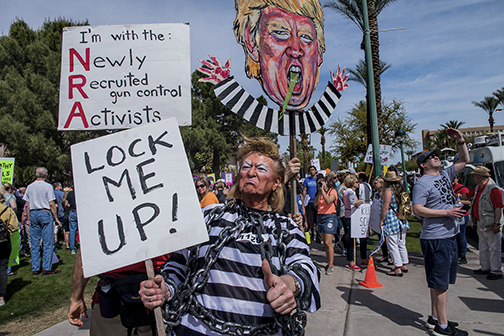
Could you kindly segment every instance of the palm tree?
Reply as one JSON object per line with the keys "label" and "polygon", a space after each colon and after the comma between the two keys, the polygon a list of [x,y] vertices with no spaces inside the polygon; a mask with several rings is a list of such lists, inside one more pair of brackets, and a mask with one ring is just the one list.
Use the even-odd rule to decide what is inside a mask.
{"label": "palm tree", "polygon": [[499,102],[504,108],[504,86],[502,89],[498,90],[492,94],[499,100]]}
{"label": "palm tree", "polygon": [[[370,36],[373,65],[373,72],[375,88],[375,92],[379,140],[382,141],[382,132],[383,128],[382,119],[381,95],[380,74],[380,67],[381,65],[379,55],[379,38],[377,17],[384,8],[396,1],[397,0],[367,0]],[[346,17],[357,25],[364,34],[364,27],[362,9],[362,0],[330,0],[323,6],[326,8],[331,8],[342,15]],[[364,51],[364,42],[362,42],[361,47]]]}
{"label": "palm tree", "polygon": [[482,108],[489,116],[490,131],[493,132],[493,128],[494,122],[493,114],[495,111],[499,103],[499,100],[493,96],[486,96],[483,100],[479,102],[475,101],[471,102],[476,106]]}
{"label": "palm tree", "polygon": [[320,140],[322,151],[322,159],[324,166],[325,164],[325,144],[326,140],[325,137],[325,133],[329,130],[324,127],[322,127],[317,131],[320,135],[321,133],[321,142]]}
{"label": "palm tree", "polygon": [[[367,70],[366,61],[361,59],[357,64],[355,70],[350,69],[348,70],[350,74],[349,79],[350,81],[354,81],[363,85],[367,89]],[[380,68],[379,73],[380,75],[392,66],[386,63],[387,62],[380,61]],[[371,123],[368,122],[367,127],[367,140],[368,144],[372,143],[371,128]],[[370,121],[370,109],[367,105],[367,120]],[[365,100],[368,101],[368,99]]]}
{"label": "palm tree", "polygon": [[[360,59],[356,66],[355,70],[351,69],[348,69],[349,74],[350,72],[349,80],[352,81],[356,82],[362,85],[366,88],[367,88],[367,68],[366,61],[362,59]],[[379,71],[380,75],[382,74],[391,67],[391,65],[386,63],[387,62],[380,61],[380,67]]]}
{"label": "palm tree", "polygon": [[445,131],[446,128],[451,128],[458,129],[463,125],[466,123],[462,121],[452,120],[451,120],[447,122],[448,123],[438,125],[441,127],[436,134],[436,138],[435,143],[436,144],[438,148],[443,148],[447,147],[455,149],[455,140],[448,137]]}
{"label": "palm tree", "polygon": [[308,165],[307,150],[308,152],[308,135],[306,134],[302,134],[300,135],[301,141],[301,145],[303,152],[303,166],[305,170],[306,171],[307,171]]}

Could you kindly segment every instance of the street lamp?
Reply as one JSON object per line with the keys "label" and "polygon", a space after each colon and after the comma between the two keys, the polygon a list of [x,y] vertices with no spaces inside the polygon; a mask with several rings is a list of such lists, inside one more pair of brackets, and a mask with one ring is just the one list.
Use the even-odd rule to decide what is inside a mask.
{"label": "street lamp", "polygon": [[404,184],[406,192],[409,192],[409,187],[407,181],[407,174],[405,164],[404,153],[403,144],[403,140],[406,135],[405,131],[400,128],[396,130],[395,135],[395,136],[398,140],[400,144],[402,161],[402,168],[403,172]]}

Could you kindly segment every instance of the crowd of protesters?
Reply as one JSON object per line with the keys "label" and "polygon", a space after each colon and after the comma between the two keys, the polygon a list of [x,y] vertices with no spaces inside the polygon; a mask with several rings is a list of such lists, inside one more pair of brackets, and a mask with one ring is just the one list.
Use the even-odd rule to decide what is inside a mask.
{"label": "crowd of protesters", "polygon": [[[64,247],[72,253],[76,254],[77,246],[76,238],[78,229],[74,191],[69,187],[64,188],[60,182],[51,183],[48,179],[48,170],[43,167],[38,167],[35,172],[35,181],[26,187],[22,186],[18,188],[9,183],[0,184],[0,216],[7,230],[5,239],[0,235],[0,306],[4,306],[7,286],[7,277],[13,276],[17,274],[8,263],[15,265],[19,264],[19,254],[29,257],[33,276],[59,274],[61,270],[53,270],[53,265],[59,261],[54,252]],[[12,253],[14,247],[19,249],[19,253]],[[0,232],[3,226],[0,222]]]}
{"label": "crowd of protesters", "polygon": [[[480,268],[474,271],[474,275],[486,275],[489,280],[502,279],[501,263],[499,257],[501,242],[502,193],[491,177],[491,173],[487,168],[477,167],[473,173],[477,186],[470,191],[460,183],[457,175],[468,160],[467,149],[459,131],[448,129],[447,134],[457,140],[464,150],[454,168],[441,169],[438,150],[422,152],[417,159],[417,164],[420,169],[420,178],[412,181],[412,196],[405,191],[403,179],[392,166],[382,175],[372,179],[364,173],[357,173],[351,169],[339,171],[319,171],[312,165],[308,170],[309,174],[300,178],[300,160],[294,159],[287,163],[280,177],[267,177],[276,183],[272,191],[283,189],[281,207],[274,211],[284,217],[292,217],[292,223],[311,247],[318,243],[322,244],[327,260],[324,273],[329,276],[335,272],[334,262],[336,251],[346,258],[348,268],[357,272],[368,265],[368,238],[352,239],[351,216],[354,210],[363,204],[375,203],[379,205],[379,230],[371,235],[383,236],[382,253],[378,262],[388,262],[391,270],[385,273],[390,276],[401,277],[407,272],[409,260],[405,240],[409,227],[408,219],[399,217],[402,207],[413,206],[413,214],[423,220],[421,242],[425,263],[427,281],[432,297],[432,313],[426,323],[439,334],[459,332],[455,324],[449,324],[444,310],[448,285],[453,284],[456,273],[456,264],[466,264],[467,241],[465,235],[469,217],[477,226],[480,248]],[[53,251],[64,247],[75,255],[77,248],[77,217],[74,191],[58,182],[52,183],[47,180],[47,170],[40,166],[36,171],[36,180],[27,187],[16,188],[7,182],[0,186],[0,217],[11,235],[19,230],[19,251],[30,257],[33,276],[59,274],[60,270],[53,270]],[[203,210],[227,203],[227,199],[239,196],[225,180],[203,176],[194,178],[195,191]],[[12,246],[0,237],[0,306],[5,304],[7,277],[17,274],[7,265]],[[439,257],[440,249],[433,245],[443,245],[443,257]],[[292,179],[297,180],[294,190],[288,181]],[[294,192],[295,204],[291,204],[290,196]],[[444,268],[446,273],[441,274],[434,270]],[[297,288],[289,281],[289,286],[297,292]],[[360,246],[360,260],[358,260],[357,246]],[[151,300],[151,296],[147,295],[142,299]]]}

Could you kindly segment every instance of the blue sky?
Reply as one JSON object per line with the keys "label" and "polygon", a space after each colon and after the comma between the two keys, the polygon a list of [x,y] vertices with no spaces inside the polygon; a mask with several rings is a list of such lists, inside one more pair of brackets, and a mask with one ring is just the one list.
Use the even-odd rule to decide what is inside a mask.
{"label": "blue sky", "polygon": [[[379,30],[403,27],[407,29],[380,33],[380,57],[392,67],[382,75],[382,95],[385,100],[402,99],[409,116],[418,124],[414,138],[420,141],[421,129],[438,129],[440,124],[453,120],[464,121],[466,126],[488,126],[488,115],[470,102],[481,100],[504,86],[504,0],[399,0],[384,10],[379,17]],[[139,1],[125,0],[51,1],[33,0],[0,0],[0,34],[7,35],[11,22],[20,17],[33,28],[38,29],[46,18],[64,17],[76,21],[88,20],[90,25],[190,22],[191,29],[191,67],[193,71],[200,63],[196,60],[211,54],[224,61],[231,57],[233,62],[231,72],[242,86],[254,96],[263,94],[257,81],[247,79],[243,71],[244,59],[242,48],[235,41],[231,26],[235,15],[234,1],[214,0],[149,0]],[[324,9],[325,20],[326,50],[321,71],[321,80],[313,99],[319,98],[329,78],[329,71],[336,69],[338,64],[352,68],[364,56],[360,46],[362,34],[356,25],[328,9]],[[359,84],[350,82],[329,122],[343,115],[365,96],[365,89]],[[320,149],[320,136],[314,133],[311,144]],[[504,112],[495,116],[497,126],[504,124]],[[281,139],[281,150],[285,151],[288,141]]]}

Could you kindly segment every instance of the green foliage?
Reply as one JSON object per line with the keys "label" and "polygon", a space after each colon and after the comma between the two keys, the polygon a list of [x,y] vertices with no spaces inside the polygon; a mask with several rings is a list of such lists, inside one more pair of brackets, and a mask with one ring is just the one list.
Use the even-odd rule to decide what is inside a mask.
{"label": "green foliage", "polygon": [[[340,158],[341,162],[358,162],[362,161],[368,146],[366,138],[367,116],[366,105],[364,101],[360,101],[349,111],[347,117],[340,117],[328,126],[329,132],[335,138],[331,149],[333,155]],[[383,102],[383,112],[382,116],[383,124],[383,136],[382,145],[392,145],[392,151],[396,153],[399,149],[399,140],[395,136],[395,131],[400,128],[406,132],[403,142],[405,148],[415,148],[417,143],[411,136],[417,126],[407,115],[404,104],[401,100],[394,100],[388,103]]]}
{"label": "green foliage", "polygon": [[61,132],[57,130],[62,31],[64,27],[89,24],[85,22],[79,23],[60,18],[54,21],[45,21],[41,29],[34,31],[21,19],[12,23],[8,36],[0,36],[0,125],[0,142],[6,145],[6,156],[14,157],[16,161],[14,177],[18,185],[27,184],[34,180],[34,167],[44,166],[49,170],[50,180],[71,181],[70,145],[98,136],[106,132]]}
{"label": "green foliage", "polygon": [[[304,155],[302,146],[302,142],[297,138],[296,139],[296,145],[297,153],[296,157],[300,160],[302,167],[304,168]],[[310,165],[311,160],[315,157],[315,154],[316,148],[308,144],[306,154],[307,152],[307,161],[308,167],[305,168],[307,170]],[[284,153],[281,155],[284,162],[288,162],[290,159],[290,145],[289,145]]]}
{"label": "green foliage", "polygon": [[497,107],[499,103],[499,99],[493,96],[486,96],[483,100],[478,102],[476,101],[471,102],[476,106],[479,107],[485,111],[489,116],[490,131],[493,132],[493,128],[494,122],[493,114],[497,108]]}
{"label": "green foliage", "polygon": [[495,97],[504,108],[504,86],[502,89],[498,90],[492,94],[495,96]]}
{"label": "green foliage", "polygon": [[[181,133],[190,165],[192,171],[196,173],[202,172],[219,174],[224,169],[228,160],[236,154],[236,150],[241,138],[242,134],[249,137],[258,136],[263,136],[271,138],[276,144],[277,140],[277,135],[262,130],[249,123],[232,112],[220,102],[215,95],[211,84],[198,82],[203,75],[196,71],[192,75],[192,126],[181,127]],[[264,97],[261,102],[266,103]],[[261,97],[257,100],[261,101]]]}
{"label": "green foliage", "polygon": [[[353,22],[364,32],[364,27],[362,9],[362,0],[336,0],[334,1],[328,1],[324,4],[324,8],[330,8],[334,10],[338,13],[346,17]],[[374,0],[375,4],[376,15],[380,14],[382,10],[397,0]]]}
{"label": "green foliage", "polygon": [[[350,75],[348,80],[350,81],[354,81],[360,84],[365,88],[367,88],[367,68],[366,61],[362,59],[360,59],[356,66],[355,70],[351,69],[348,69]],[[387,70],[392,66],[383,61],[380,61],[380,76]]]}
{"label": "green foliage", "polygon": [[317,153],[316,158],[319,159],[320,163],[320,166],[322,170],[329,168],[330,169],[331,168],[331,164],[333,160],[337,160],[337,158],[333,157],[331,153],[327,151],[325,153],[325,162],[322,157],[322,153],[321,151]]}
{"label": "green foliage", "polygon": [[440,128],[434,136],[434,138],[429,140],[428,147],[430,149],[441,148],[439,149],[446,148],[450,148],[455,149],[455,140],[450,138],[445,131],[446,128],[451,128],[458,129],[466,123],[455,120],[451,120],[445,124],[440,124]]}

